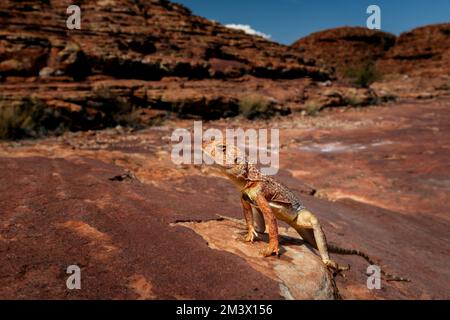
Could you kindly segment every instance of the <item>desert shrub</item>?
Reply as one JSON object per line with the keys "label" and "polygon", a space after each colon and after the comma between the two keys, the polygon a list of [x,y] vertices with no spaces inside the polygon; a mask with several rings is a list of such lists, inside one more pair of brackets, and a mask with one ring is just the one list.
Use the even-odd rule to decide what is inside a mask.
{"label": "desert shrub", "polygon": [[239,113],[245,117],[249,119],[253,119],[259,117],[268,117],[273,116],[274,112],[274,103],[266,98],[260,95],[249,95],[242,97],[239,101]]}
{"label": "desert shrub", "polygon": [[163,121],[163,117],[156,117],[150,118],[146,117],[145,110],[146,109],[134,106],[131,109],[123,113],[118,113],[113,116],[114,122],[122,126],[129,127],[136,129],[142,129],[147,126],[160,125]]}
{"label": "desert shrub", "polygon": [[188,104],[184,101],[173,101],[169,103],[169,110],[170,114],[172,114],[182,118],[185,114],[187,112],[185,112],[187,105]]}
{"label": "desert shrub", "polygon": [[23,138],[36,137],[47,134],[49,131],[60,132],[65,131],[65,125],[61,113],[57,110],[50,108],[42,101],[36,98],[30,97],[25,99],[19,104],[11,105],[4,101],[0,101],[0,139],[19,139]]}
{"label": "desert shrub", "polygon": [[304,113],[309,116],[317,116],[319,112],[321,109],[322,105],[318,102],[314,100],[308,100],[304,105]]}
{"label": "desert shrub", "polygon": [[380,79],[380,76],[377,71],[374,62],[368,61],[363,64],[360,68],[351,68],[346,71],[346,77],[350,79],[356,85],[360,87],[367,88],[374,82]]}
{"label": "desert shrub", "polygon": [[161,122],[161,118],[156,119],[145,114],[144,110],[148,106],[143,106],[143,104],[126,97],[117,96],[107,88],[97,88],[89,99],[81,102],[77,101],[82,107],[80,111],[74,112],[68,109],[49,106],[43,101],[34,97],[28,97],[19,102],[13,102],[0,99],[0,139],[14,139],[33,138],[48,135],[58,135],[68,130],[74,131],[87,130],[96,130],[119,125],[138,129],[143,128],[148,125],[153,125]]}
{"label": "desert shrub", "polygon": [[369,104],[373,104],[371,103],[366,103],[369,102],[365,100],[365,97],[358,96],[357,94],[350,94],[344,98],[345,102],[345,104],[352,107],[361,106]]}
{"label": "desert shrub", "polygon": [[445,83],[437,87],[435,88],[439,90],[449,91],[450,89],[450,82],[446,83]]}
{"label": "desert shrub", "polygon": [[89,103],[89,106],[101,112],[102,118],[100,122],[100,128],[109,127],[118,125],[136,128],[140,128],[144,126],[141,120],[140,113],[141,107],[134,101],[130,98],[126,97],[118,96],[107,87],[99,87],[94,91],[94,95]]}
{"label": "desert shrub", "polygon": [[387,93],[383,95],[379,98],[380,103],[381,102],[384,103],[389,102],[393,102],[397,101],[398,97],[393,93]]}

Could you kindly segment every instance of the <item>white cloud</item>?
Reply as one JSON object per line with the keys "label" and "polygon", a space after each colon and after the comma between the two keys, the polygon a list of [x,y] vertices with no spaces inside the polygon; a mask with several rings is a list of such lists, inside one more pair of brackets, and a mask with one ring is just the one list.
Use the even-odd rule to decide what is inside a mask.
{"label": "white cloud", "polygon": [[266,39],[270,39],[271,37],[271,35],[266,34],[253,29],[250,25],[238,24],[226,24],[225,27],[238,30],[241,30],[248,34],[260,36]]}

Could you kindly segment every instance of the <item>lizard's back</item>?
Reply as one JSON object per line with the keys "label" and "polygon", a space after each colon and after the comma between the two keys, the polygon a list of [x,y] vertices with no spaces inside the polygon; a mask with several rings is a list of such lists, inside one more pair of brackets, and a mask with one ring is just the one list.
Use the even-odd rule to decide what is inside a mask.
{"label": "lizard's back", "polygon": [[261,186],[261,190],[264,195],[266,199],[269,203],[278,219],[282,220],[289,223],[293,221],[297,216],[299,211],[303,210],[305,208],[301,201],[297,197],[291,190],[282,184],[276,181],[270,177],[264,176]]}

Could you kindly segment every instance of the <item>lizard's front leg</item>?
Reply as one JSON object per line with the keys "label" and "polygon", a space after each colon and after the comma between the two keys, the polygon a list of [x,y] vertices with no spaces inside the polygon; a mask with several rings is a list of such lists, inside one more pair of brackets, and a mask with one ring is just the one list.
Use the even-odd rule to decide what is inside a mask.
{"label": "lizard's front leg", "polygon": [[247,236],[246,234],[245,240],[252,243],[257,235],[257,233],[255,230],[253,220],[253,214],[251,206],[247,201],[242,198],[241,199],[241,203],[243,210],[243,211],[247,226]]}
{"label": "lizard's front leg", "polygon": [[271,209],[269,204],[263,195],[257,195],[256,202],[264,217],[265,223],[268,227],[269,237],[269,245],[263,253],[263,255],[267,257],[273,254],[279,255],[278,227],[276,218]]}

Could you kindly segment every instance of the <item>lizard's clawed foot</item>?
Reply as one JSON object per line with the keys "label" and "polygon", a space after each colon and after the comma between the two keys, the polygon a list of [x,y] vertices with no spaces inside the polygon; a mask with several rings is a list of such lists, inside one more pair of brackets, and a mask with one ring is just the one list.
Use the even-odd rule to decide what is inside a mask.
{"label": "lizard's clawed foot", "polygon": [[325,260],[324,263],[331,272],[332,272],[333,276],[342,275],[340,276],[344,277],[346,276],[342,273],[345,271],[351,270],[350,269],[350,265],[344,266],[339,266],[335,261],[331,260]]}
{"label": "lizard's clawed foot", "polygon": [[274,254],[279,257],[279,249],[278,244],[274,244],[270,243],[269,244],[266,249],[262,251],[263,256],[266,257],[272,256]]}
{"label": "lizard's clawed foot", "polygon": [[244,237],[245,241],[249,242],[253,242],[258,235],[256,231],[253,229],[249,229],[247,234],[245,238]]}

